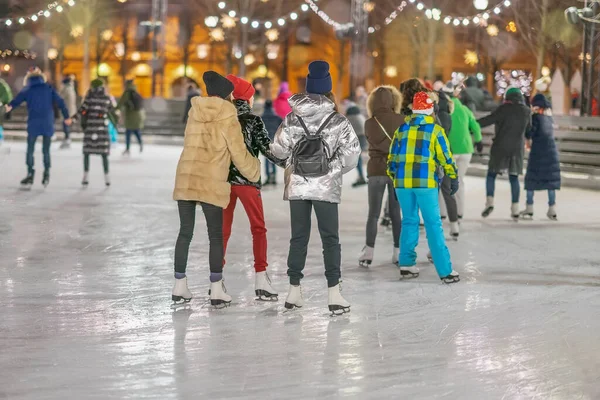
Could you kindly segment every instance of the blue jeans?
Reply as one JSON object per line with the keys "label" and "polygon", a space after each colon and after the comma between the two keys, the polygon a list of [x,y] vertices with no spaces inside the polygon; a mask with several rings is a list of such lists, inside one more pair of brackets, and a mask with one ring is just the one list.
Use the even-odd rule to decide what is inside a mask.
{"label": "blue jeans", "polygon": [[3,126],[0,126],[0,140],[3,140],[3,130],[4,132]]}
{"label": "blue jeans", "polygon": [[424,221],[428,243],[438,275],[442,278],[448,276],[452,270],[452,265],[449,251],[446,245],[440,214],[438,195],[438,189],[434,188],[428,189],[396,189],[397,195],[402,212],[402,226],[400,238],[400,248],[399,265],[411,267],[416,265],[417,254],[415,250],[419,240],[419,208]]}
{"label": "blue jeans", "polygon": [[[33,136],[29,135],[27,139],[27,144],[26,163],[28,168],[28,172],[32,173],[34,169],[34,157],[35,145],[37,140],[37,136]],[[50,136],[42,136],[43,142],[42,146],[44,167],[47,171],[51,166],[50,152],[51,138]]]}
{"label": "blue jeans", "polygon": [[70,137],[70,126],[68,125],[63,121],[63,130],[65,137],[64,137],[67,141]]}
{"label": "blue jeans", "polygon": [[[553,207],[556,203],[556,191],[554,190],[548,190],[548,205]],[[534,191],[528,189],[527,194],[527,204],[529,205],[533,205],[534,203]]]}
{"label": "blue jeans", "polygon": [[129,150],[130,148],[131,136],[132,134],[136,136],[137,140],[140,145],[141,148],[142,146],[142,140],[140,130],[131,130],[127,129],[125,133],[126,135],[126,150]]}
{"label": "blue jeans", "polygon": [[[517,175],[509,175],[509,180],[511,188],[512,203],[518,203],[520,195],[520,186],[519,181]],[[495,191],[495,183],[497,175],[496,173],[488,171],[486,179],[486,195],[489,197],[494,197]]]}
{"label": "blue jeans", "polygon": [[265,167],[267,179],[271,179],[271,177],[274,181],[276,177],[276,170],[277,166],[273,163],[267,159],[266,158]]}

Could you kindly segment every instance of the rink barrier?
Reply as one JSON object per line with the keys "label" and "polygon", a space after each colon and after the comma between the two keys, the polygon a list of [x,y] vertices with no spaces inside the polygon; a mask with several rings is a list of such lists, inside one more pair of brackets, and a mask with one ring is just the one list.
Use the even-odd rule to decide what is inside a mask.
{"label": "rink barrier", "polygon": [[[555,136],[561,164],[562,177],[564,185],[600,190],[600,118],[593,117],[555,116],[554,121]],[[484,147],[483,156],[474,155],[469,174],[480,176],[485,176],[489,159],[489,153],[494,133],[494,126],[482,129]],[[528,152],[525,152],[525,159],[528,159]],[[485,115],[481,113],[478,117]]]}

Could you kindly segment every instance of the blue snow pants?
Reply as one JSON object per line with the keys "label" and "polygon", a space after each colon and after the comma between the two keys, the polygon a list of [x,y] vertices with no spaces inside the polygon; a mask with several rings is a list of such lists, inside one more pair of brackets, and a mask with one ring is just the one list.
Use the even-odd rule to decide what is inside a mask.
{"label": "blue snow pants", "polygon": [[424,221],[429,246],[438,275],[442,278],[447,276],[453,271],[449,251],[446,245],[440,214],[437,188],[418,188],[416,189],[396,189],[397,195],[403,215],[400,242],[399,266],[411,267],[416,265],[417,254],[415,250],[419,240],[419,208]]}

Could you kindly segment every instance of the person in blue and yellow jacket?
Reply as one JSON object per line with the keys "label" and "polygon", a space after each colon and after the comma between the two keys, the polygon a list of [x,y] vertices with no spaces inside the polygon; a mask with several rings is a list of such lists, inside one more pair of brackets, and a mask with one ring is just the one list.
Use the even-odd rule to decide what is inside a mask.
{"label": "person in blue and yellow jacket", "polygon": [[420,271],[416,266],[417,255],[415,251],[419,238],[419,208],[423,217],[434,264],[441,280],[447,284],[460,281],[459,274],[453,271],[449,251],[445,243],[439,207],[438,194],[439,183],[436,168],[439,164],[451,181],[451,195],[455,194],[458,189],[457,167],[453,161],[449,143],[443,128],[436,123],[432,115],[434,111],[434,102],[426,92],[419,92],[414,96],[411,116],[406,118],[405,123],[396,130],[388,158],[388,174],[393,181],[403,215],[400,245],[399,267],[402,278],[418,277]]}

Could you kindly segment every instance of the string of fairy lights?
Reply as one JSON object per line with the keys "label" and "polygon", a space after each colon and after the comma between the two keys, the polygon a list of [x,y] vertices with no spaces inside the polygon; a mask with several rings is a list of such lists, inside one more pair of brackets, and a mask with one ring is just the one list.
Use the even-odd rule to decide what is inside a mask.
{"label": "string of fairy lights", "polygon": [[[487,20],[493,15],[498,15],[511,6],[511,0],[504,0],[489,8],[482,10],[475,15],[465,16],[444,15],[440,9],[436,8],[427,8],[424,3],[417,0],[404,0],[397,6],[393,10],[385,19],[385,25],[388,25],[396,19],[406,8],[410,4],[423,13],[426,18],[441,21],[447,25],[451,24],[457,27],[462,26],[468,26],[472,23],[476,25],[487,26]],[[326,23],[336,29],[342,29],[344,25],[330,17],[327,13],[320,9],[315,0],[304,0],[311,10],[317,15]],[[374,1],[366,1],[364,7],[367,12],[372,12],[376,6]],[[373,33],[381,29],[381,26],[375,25],[368,28],[369,33]]]}
{"label": "string of fairy lights", "polygon": [[72,7],[76,5],[76,0],[67,0],[65,1],[57,1],[50,3],[44,8],[37,11],[31,14],[25,15],[18,17],[14,17],[0,18],[0,25],[2,24],[9,27],[15,25],[23,25],[27,23],[33,23],[37,22],[43,18],[49,18],[55,13],[62,13],[68,7]]}

